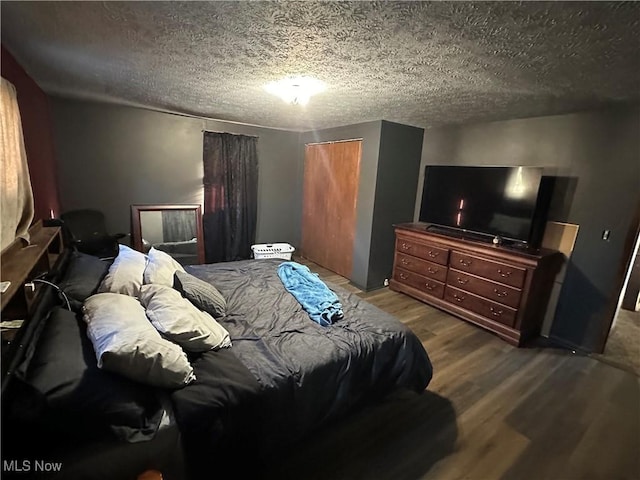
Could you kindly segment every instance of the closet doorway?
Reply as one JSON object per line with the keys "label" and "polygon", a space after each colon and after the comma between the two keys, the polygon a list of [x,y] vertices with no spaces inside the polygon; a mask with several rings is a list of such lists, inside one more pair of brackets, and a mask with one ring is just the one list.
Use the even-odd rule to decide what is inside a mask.
{"label": "closet doorway", "polygon": [[302,255],[312,261],[347,278],[351,278],[353,259],[353,250],[356,227],[356,213],[362,146],[362,139],[310,144],[305,145],[302,233]]}

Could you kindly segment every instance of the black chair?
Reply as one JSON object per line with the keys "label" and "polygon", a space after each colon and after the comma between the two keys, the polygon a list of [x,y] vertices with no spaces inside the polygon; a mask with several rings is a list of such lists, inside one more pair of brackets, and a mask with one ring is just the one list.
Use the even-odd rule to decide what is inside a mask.
{"label": "black chair", "polygon": [[92,209],[80,209],[70,211],[63,213],[60,217],[64,225],[63,229],[71,246],[78,251],[84,253],[102,258],[111,258],[117,256],[118,252],[118,240],[126,235],[123,233],[113,234],[109,234],[106,229],[104,214],[101,211]]}

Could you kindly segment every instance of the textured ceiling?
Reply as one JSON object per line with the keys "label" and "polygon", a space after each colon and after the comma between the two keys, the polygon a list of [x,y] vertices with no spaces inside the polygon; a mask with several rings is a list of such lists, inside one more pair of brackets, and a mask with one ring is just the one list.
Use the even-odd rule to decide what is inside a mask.
{"label": "textured ceiling", "polygon": [[[382,119],[423,127],[445,124],[537,116],[597,108],[612,102],[640,101],[640,2],[125,2],[2,2],[2,43],[46,92],[56,95],[120,103],[244,123],[296,130],[330,127]],[[287,75],[313,75],[327,84],[327,90],[313,98],[306,107],[288,105],[264,91],[263,85]]]}

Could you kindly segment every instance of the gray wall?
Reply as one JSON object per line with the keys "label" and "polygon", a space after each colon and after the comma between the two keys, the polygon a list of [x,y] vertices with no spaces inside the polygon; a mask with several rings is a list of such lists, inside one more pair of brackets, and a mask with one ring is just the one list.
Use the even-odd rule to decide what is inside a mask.
{"label": "gray wall", "polygon": [[414,212],[415,194],[418,184],[420,162],[424,131],[423,129],[390,122],[383,120],[381,133],[373,220],[368,274],[366,288],[371,289],[382,287],[385,278],[391,278],[395,246],[395,234],[392,225],[412,221]]}
{"label": "gray wall", "polygon": [[[561,292],[551,335],[575,346],[593,350],[610,319],[610,305],[615,305],[617,290],[614,283],[625,260],[623,256],[624,243],[639,201],[640,151],[637,136],[640,129],[640,109],[637,105],[617,109],[426,130],[424,134],[417,189],[409,186],[415,151],[413,128],[378,121],[313,132],[296,133],[162,113],[134,108],[54,98],[52,102],[60,198],[63,211],[87,206],[105,210],[110,231],[130,231],[129,206],[134,203],[202,203],[202,129],[258,136],[260,179],[257,243],[284,241],[299,246],[305,143],[363,138],[352,283],[364,289],[374,288],[388,273],[389,225],[404,221],[408,195],[413,197],[414,216],[418,209],[425,164],[498,165],[533,165],[546,167],[548,172],[564,179],[554,198],[551,220],[580,224],[580,230]],[[604,229],[612,230],[609,241],[603,241],[600,237]]]}
{"label": "gray wall", "polygon": [[298,133],[188,117],[136,108],[56,98],[52,98],[52,105],[59,187],[62,211],[80,208],[97,208],[105,211],[108,229],[113,232],[130,232],[130,205],[156,203],[203,203],[202,177],[203,130],[207,130],[258,136],[259,174],[259,198],[256,243],[287,242],[294,244],[299,241],[301,192],[298,187],[300,162]]}
{"label": "gray wall", "polygon": [[[564,115],[425,130],[422,158],[421,177],[426,164],[494,165],[527,165],[547,167],[547,172],[563,177],[563,181],[554,196],[551,220],[580,224],[578,236],[560,295],[550,335],[566,343],[589,350],[597,349],[600,336],[613,315],[609,305],[614,305],[619,293],[615,286],[615,280],[626,259],[623,254],[625,240],[630,231],[639,200],[640,148],[638,137],[640,130],[640,108],[635,105],[629,107]],[[417,217],[422,185],[422,177],[416,198],[415,212]],[[601,239],[604,229],[612,230],[609,242]]]}
{"label": "gray wall", "polygon": [[[353,139],[362,139],[362,147],[359,188],[357,199],[356,226],[353,255],[353,267],[350,279],[358,288],[366,289],[368,275],[375,196],[379,147],[380,145],[381,121],[377,121],[318,131],[303,132],[300,137],[302,148],[304,144]],[[300,170],[299,182],[301,186],[303,181],[303,166]],[[300,161],[304,163],[304,152]]]}

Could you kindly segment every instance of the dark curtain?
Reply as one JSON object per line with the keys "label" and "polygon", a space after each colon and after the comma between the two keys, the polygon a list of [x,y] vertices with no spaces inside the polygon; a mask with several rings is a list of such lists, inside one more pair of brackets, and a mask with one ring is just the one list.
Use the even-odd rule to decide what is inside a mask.
{"label": "dark curtain", "polygon": [[257,214],[258,165],[257,154],[257,138],[248,136],[223,133],[205,132],[203,153],[204,171],[204,212],[203,220],[206,263],[241,260],[250,258],[252,245],[255,241]]}
{"label": "dark curtain", "polygon": [[197,234],[196,229],[195,214],[193,210],[162,210],[162,217],[163,242],[173,242],[186,241],[196,237]]}

